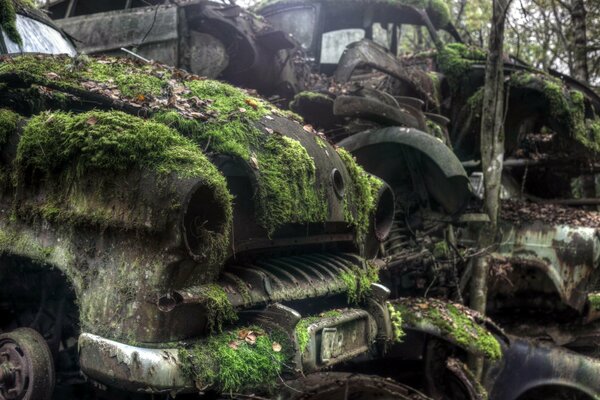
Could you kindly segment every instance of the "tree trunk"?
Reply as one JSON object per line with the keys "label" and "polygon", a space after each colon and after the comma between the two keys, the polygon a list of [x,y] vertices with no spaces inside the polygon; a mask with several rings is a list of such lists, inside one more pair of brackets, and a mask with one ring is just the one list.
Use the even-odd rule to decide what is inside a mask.
{"label": "tree trunk", "polygon": [[585,4],[584,0],[572,0],[571,9],[571,15],[573,27],[574,52],[573,69],[572,73],[575,78],[585,83],[589,82],[588,64],[587,60],[588,56],[587,47],[586,20],[587,13],[585,8]]}
{"label": "tree trunk", "polygon": [[[484,202],[486,211],[490,219],[490,225],[480,230],[479,243],[481,248],[487,249],[494,245],[497,229],[504,150],[504,78],[503,61],[504,31],[506,15],[511,0],[494,0],[492,20],[486,68],[481,127],[481,151],[485,193]],[[487,300],[487,282],[489,266],[489,256],[485,253],[475,261],[471,286],[471,295],[470,302],[471,308],[484,314]],[[480,379],[484,360],[480,357],[470,359],[471,367],[475,375]]]}
{"label": "tree trunk", "polygon": [[512,0],[494,0],[494,6],[492,20],[492,28],[490,33],[488,55],[486,69],[481,128],[481,148],[485,193],[485,209],[490,218],[493,230],[497,225],[504,150],[504,80],[503,59],[504,31],[506,12]]}

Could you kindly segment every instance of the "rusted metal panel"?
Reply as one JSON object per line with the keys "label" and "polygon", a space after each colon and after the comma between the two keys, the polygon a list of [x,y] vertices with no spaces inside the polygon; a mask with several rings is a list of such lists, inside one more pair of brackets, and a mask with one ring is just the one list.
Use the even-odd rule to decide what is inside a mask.
{"label": "rusted metal panel", "polygon": [[581,399],[597,399],[600,392],[600,360],[578,354],[562,348],[520,338],[511,338],[511,345],[503,350],[504,356],[503,360],[489,366],[484,380],[484,384],[488,390],[491,399],[498,400],[515,400],[529,391],[546,386],[569,388],[579,394]]}
{"label": "rusted metal panel", "polygon": [[597,272],[600,255],[600,236],[597,228],[577,227],[565,225],[548,225],[541,222],[537,222],[524,226],[504,225],[502,229],[503,234],[498,248],[494,254],[501,257],[507,257],[514,264],[521,264],[540,269],[547,275],[554,284],[562,300],[571,307],[581,312],[587,301],[587,293],[591,288],[593,275]]}
{"label": "rusted metal panel", "polygon": [[58,20],[54,22],[79,41],[79,51],[86,53],[94,53],[107,52],[125,47],[136,47],[143,43],[146,45],[156,43],[176,40],[178,36],[177,25],[177,6],[169,6],[137,8],[128,10],[86,15]]}

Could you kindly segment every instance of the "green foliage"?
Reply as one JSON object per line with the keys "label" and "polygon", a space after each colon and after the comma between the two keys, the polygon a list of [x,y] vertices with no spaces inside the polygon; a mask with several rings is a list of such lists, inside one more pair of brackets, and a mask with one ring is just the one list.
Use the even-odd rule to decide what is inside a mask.
{"label": "green foliage", "polygon": [[[250,327],[211,336],[207,340],[186,348],[179,348],[179,356],[183,370],[195,379],[197,388],[211,387],[218,389],[226,393],[241,392],[258,390],[263,391],[274,388],[279,381],[285,358],[285,349],[274,351],[274,343],[269,334],[256,327]],[[257,336],[254,343],[247,338],[250,331]]]}
{"label": "green foliage", "polygon": [[295,328],[296,338],[299,347],[300,353],[304,353],[306,351],[310,338],[308,327],[312,324],[322,319],[327,318],[336,318],[341,316],[343,314],[339,311],[335,310],[331,310],[323,313],[317,316],[311,316],[303,318],[299,321]]}
{"label": "green foliage", "polygon": [[403,323],[402,314],[393,304],[388,302],[387,307],[389,312],[392,325],[393,333],[395,342],[401,342],[403,338],[406,334],[403,329]]}
{"label": "green foliage", "polygon": [[600,292],[594,292],[592,293],[588,293],[587,297],[591,308],[595,311],[600,311]]}
{"label": "green foliage", "polygon": [[435,299],[403,299],[401,302],[393,303],[396,311],[400,311],[406,325],[413,326],[425,325],[429,324],[439,329],[444,334],[466,348],[472,348],[483,354],[490,359],[495,360],[501,358],[502,354],[500,344],[496,338],[486,329],[476,321],[472,314],[473,312],[459,305],[448,303]]}

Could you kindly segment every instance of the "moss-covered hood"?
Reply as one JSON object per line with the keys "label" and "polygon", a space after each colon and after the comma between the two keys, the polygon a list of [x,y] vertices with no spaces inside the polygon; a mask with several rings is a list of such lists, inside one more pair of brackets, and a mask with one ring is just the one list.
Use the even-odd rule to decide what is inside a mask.
{"label": "moss-covered hood", "polygon": [[[0,141],[3,213],[0,219],[0,250],[53,265],[63,270],[74,286],[79,297],[83,330],[113,338],[152,341],[175,338],[187,334],[157,309],[157,299],[168,290],[213,282],[229,256],[244,249],[237,242],[268,243],[293,226],[307,236],[307,226],[332,224],[347,237],[360,241],[374,206],[374,187],[368,175],[344,152],[342,156],[311,129],[284,112],[245,91],[157,64],[143,64],[126,59],[30,55],[0,58],[0,110]],[[337,169],[345,185],[341,194],[335,192],[331,178]],[[200,319],[194,326],[186,323],[187,332],[202,330]]]}

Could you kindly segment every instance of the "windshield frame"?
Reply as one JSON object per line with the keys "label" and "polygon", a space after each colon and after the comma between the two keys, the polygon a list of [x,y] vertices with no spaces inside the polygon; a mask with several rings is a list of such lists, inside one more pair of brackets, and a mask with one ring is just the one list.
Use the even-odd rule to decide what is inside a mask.
{"label": "windshield frame", "polygon": [[[298,8],[314,7],[317,12],[311,48],[305,50],[320,64],[320,60],[322,35],[328,32],[346,29],[357,29],[361,28],[367,30],[366,23],[371,27],[376,23],[385,24],[410,25],[425,27],[436,48],[441,49],[443,44],[437,32],[439,30],[447,32],[456,42],[463,42],[454,26],[450,23],[445,27],[436,29],[425,10],[408,5],[379,0],[349,0],[345,1],[319,0],[287,0],[272,2],[263,6],[258,6],[254,10],[269,21],[271,16],[289,11]],[[399,16],[394,18],[389,16]],[[364,37],[369,38],[368,34]]]}

